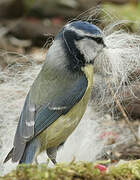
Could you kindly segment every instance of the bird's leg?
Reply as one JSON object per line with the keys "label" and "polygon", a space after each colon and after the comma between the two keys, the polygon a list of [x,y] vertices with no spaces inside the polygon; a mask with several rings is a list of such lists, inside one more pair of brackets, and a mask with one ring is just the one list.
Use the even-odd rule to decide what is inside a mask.
{"label": "bird's leg", "polygon": [[49,158],[50,158],[53,163],[54,164],[58,163],[56,162],[57,148],[58,147],[51,147],[53,148],[48,148],[46,151]]}
{"label": "bird's leg", "polygon": [[35,164],[38,165],[39,164],[37,159],[37,155],[35,158]]}
{"label": "bird's leg", "polygon": [[51,159],[51,160],[55,166],[56,162],[57,164],[56,160],[57,159]]}

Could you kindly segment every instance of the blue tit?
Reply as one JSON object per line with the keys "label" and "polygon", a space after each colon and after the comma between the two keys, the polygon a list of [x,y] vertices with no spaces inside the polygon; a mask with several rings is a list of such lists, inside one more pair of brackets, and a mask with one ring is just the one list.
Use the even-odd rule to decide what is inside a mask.
{"label": "blue tit", "polygon": [[96,26],[90,23],[83,21],[75,21],[65,25],[56,37],[52,45],[49,49],[43,66],[39,74],[35,80],[26,98],[24,106],[20,116],[14,140],[13,148],[12,149],[7,156],[4,162],[8,161],[10,159],[15,162],[30,164],[34,162],[34,161],[41,152],[46,151],[48,156],[55,165],[56,161],[56,156],[58,147],[63,144],[79,123],[86,109],[90,95],[93,82],[93,65],[96,57],[105,46],[102,31]]}

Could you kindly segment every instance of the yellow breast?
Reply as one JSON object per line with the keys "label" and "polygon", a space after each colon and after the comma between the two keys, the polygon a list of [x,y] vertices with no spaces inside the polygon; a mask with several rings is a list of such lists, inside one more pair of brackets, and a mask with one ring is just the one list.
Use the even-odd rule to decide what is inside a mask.
{"label": "yellow breast", "polygon": [[82,99],[65,115],[63,115],[60,117],[50,126],[42,133],[39,136],[39,138],[41,142],[41,151],[45,150],[47,146],[47,148],[51,147],[55,147],[59,145],[60,143],[64,142],[67,138],[73,131],[76,127],[81,119],[86,109],[90,95],[93,82],[93,67],[92,65],[88,65],[83,68],[82,69],[86,76],[88,81],[88,85],[85,93]]}

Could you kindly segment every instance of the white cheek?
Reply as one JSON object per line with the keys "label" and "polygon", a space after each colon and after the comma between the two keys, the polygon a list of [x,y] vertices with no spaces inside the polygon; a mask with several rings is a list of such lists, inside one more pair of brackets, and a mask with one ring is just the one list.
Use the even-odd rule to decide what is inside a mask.
{"label": "white cheek", "polygon": [[84,40],[76,41],[75,43],[77,47],[84,56],[87,61],[88,62],[92,60],[96,57],[98,52],[99,52],[100,49],[101,51],[101,45],[97,44],[95,41],[88,39],[82,39]]}

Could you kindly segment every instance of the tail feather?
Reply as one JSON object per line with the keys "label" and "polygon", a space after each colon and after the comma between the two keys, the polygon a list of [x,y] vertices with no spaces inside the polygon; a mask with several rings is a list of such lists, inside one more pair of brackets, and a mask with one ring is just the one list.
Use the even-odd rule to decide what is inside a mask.
{"label": "tail feather", "polygon": [[5,163],[12,158],[13,153],[14,149],[13,147],[6,157],[3,163]]}
{"label": "tail feather", "polygon": [[22,157],[19,163],[20,164],[24,163],[27,164],[32,164],[32,163],[35,158],[36,153],[38,150],[40,146],[39,145],[39,140],[38,142],[37,138],[36,138],[32,140],[26,144],[26,147]]}

